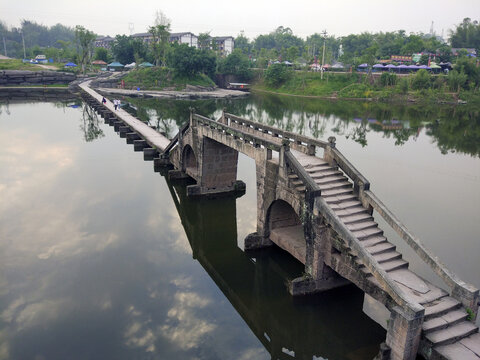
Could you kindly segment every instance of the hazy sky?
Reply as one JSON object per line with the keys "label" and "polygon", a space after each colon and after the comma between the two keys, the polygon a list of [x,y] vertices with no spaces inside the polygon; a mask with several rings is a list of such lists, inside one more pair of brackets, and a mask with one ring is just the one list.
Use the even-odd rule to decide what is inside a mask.
{"label": "hazy sky", "polygon": [[326,29],[329,34],[340,36],[354,33],[402,30],[429,33],[432,20],[437,34],[441,35],[443,29],[445,35],[466,17],[480,21],[480,0],[394,0],[390,1],[350,0],[337,1],[285,0],[270,1],[256,0],[224,1],[206,0],[201,1],[185,0],[103,0],[85,0],[78,2],[59,0],[0,0],[0,19],[10,26],[19,26],[21,19],[33,20],[39,23],[49,26],[59,23],[70,26],[81,25],[101,35],[129,34],[132,23],[134,28],[133,32],[146,32],[148,27],[153,24],[156,10],[162,10],[171,20],[171,32],[209,32],[215,36],[229,35],[236,36],[243,30],[250,39],[270,32],[280,25],[291,28],[295,34],[303,38],[316,32]]}

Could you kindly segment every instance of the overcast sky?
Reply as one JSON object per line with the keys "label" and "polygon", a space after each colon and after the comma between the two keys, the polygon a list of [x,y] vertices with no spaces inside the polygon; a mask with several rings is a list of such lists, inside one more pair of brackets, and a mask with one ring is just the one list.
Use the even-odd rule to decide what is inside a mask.
{"label": "overcast sky", "polygon": [[295,34],[303,38],[326,29],[329,35],[341,36],[353,33],[404,30],[411,32],[429,32],[433,20],[436,34],[441,35],[443,29],[445,35],[466,17],[480,21],[480,0],[393,0],[389,1],[351,0],[336,1],[286,0],[269,1],[257,0],[205,0],[201,1],[197,0],[84,0],[76,2],[60,0],[0,0],[0,20],[11,26],[19,26],[21,19],[31,20],[49,26],[59,23],[70,26],[81,25],[101,35],[129,34],[132,26],[134,33],[147,31],[148,26],[153,25],[156,10],[160,10],[170,18],[172,32],[209,32],[215,36],[236,36],[243,30],[251,40],[260,34],[267,34],[279,26],[290,27]]}

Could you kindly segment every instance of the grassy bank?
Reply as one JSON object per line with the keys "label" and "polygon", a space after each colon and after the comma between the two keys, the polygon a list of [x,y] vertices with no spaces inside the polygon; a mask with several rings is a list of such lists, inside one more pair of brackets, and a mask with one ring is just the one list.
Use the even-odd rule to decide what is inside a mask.
{"label": "grassy bank", "polygon": [[63,64],[56,63],[52,63],[44,64],[50,67],[55,67],[55,70],[51,69],[47,69],[41,66],[42,64],[23,63],[23,61],[19,59],[7,59],[5,60],[0,60],[0,70],[19,70],[38,71],[53,70],[51,71],[59,70],[63,70]]}
{"label": "grassy bank", "polygon": [[172,69],[155,67],[153,68],[138,69],[130,71],[124,78],[126,88],[140,87],[141,89],[154,90],[181,90],[185,89],[187,85],[207,87],[213,87],[216,85],[207,75],[199,74],[191,78],[180,77],[176,76]]}
{"label": "grassy bank", "polygon": [[407,76],[399,76],[387,73],[371,75],[359,73],[332,73],[326,72],[321,80],[321,74],[307,71],[289,71],[283,75],[281,81],[274,81],[268,78],[268,72],[253,85],[252,90],[288,95],[312,97],[344,99],[354,99],[404,103],[409,102],[457,103],[461,101],[480,101],[480,93],[476,91],[467,91],[451,92],[446,76],[431,76],[427,74],[414,74]]}

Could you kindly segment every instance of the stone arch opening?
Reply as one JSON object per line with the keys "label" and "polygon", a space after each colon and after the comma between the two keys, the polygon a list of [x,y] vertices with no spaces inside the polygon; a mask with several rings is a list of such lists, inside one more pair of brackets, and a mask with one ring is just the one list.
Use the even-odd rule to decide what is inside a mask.
{"label": "stone arch opening", "polygon": [[298,260],[305,265],[306,261],[306,244],[302,222],[299,216],[291,205],[287,202],[283,200],[275,200],[269,207],[267,215],[267,224],[269,232],[269,236],[271,241],[294,256]]}
{"label": "stone arch opening", "polygon": [[191,146],[187,144],[187,145],[184,146],[183,155],[183,161],[185,169],[185,172],[191,176],[191,175],[196,173],[197,169],[197,160],[194,152]]}

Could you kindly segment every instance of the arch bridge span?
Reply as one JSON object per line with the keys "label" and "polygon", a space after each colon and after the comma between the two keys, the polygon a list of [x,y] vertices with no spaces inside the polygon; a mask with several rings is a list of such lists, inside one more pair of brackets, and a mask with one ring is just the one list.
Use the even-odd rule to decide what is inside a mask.
{"label": "arch bridge span", "polygon": [[[386,340],[378,359],[416,359],[417,353],[428,359],[480,359],[480,336],[475,321],[478,310],[479,291],[453,274],[422,244],[370,190],[370,182],[336,149],[334,137],[325,142],[281,130],[224,112],[218,121],[191,112],[189,121],[170,142],[164,138],[156,144],[157,135],[127,118],[123,120],[122,111],[113,113],[114,118],[125,123],[131,132],[136,132],[139,138],[156,151],[158,163],[171,163],[176,168],[170,172],[172,177],[189,176],[197,182],[186,189],[189,196],[216,196],[245,190],[243,182],[237,180],[238,151],[255,160],[257,189],[257,230],[245,238],[245,249],[257,249],[275,244],[290,253],[305,266],[305,275],[289,283],[289,292],[296,295],[328,290],[351,282],[383,304],[390,312]],[[388,239],[373,217],[373,210],[386,221],[415,252],[445,283],[446,291],[432,284],[410,270],[402,255]],[[87,90],[86,100],[105,114],[105,106],[100,103],[101,98]]]}

